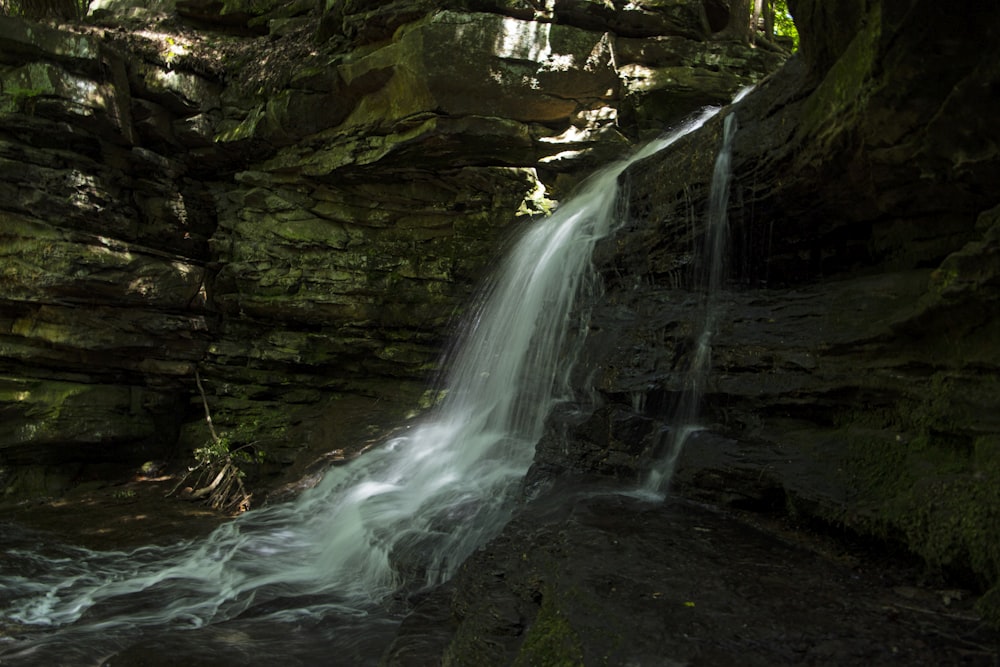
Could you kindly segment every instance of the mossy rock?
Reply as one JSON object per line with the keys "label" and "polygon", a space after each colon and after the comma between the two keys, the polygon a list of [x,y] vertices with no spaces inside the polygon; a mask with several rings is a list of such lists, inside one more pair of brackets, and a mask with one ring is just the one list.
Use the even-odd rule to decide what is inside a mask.
{"label": "mossy rock", "polygon": [[537,616],[526,635],[514,663],[514,667],[578,667],[584,665],[583,647],[580,638],[568,619],[562,614],[554,595],[545,595]]}
{"label": "mossy rock", "polygon": [[[850,455],[847,471],[857,496],[845,504],[842,516],[835,518],[851,529],[886,540],[902,542],[932,569],[988,589],[1000,582],[1000,437],[993,435],[967,440],[929,431],[915,436],[890,429],[853,428],[846,431]],[[989,613],[994,595],[983,599],[983,612]]]}

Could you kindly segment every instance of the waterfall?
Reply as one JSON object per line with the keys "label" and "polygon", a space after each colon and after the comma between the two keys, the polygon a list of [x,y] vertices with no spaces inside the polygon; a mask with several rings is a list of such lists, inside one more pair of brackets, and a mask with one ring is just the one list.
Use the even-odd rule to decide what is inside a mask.
{"label": "waterfall", "polygon": [[[725,276],[726,250],[728,234],[728,205],[730,189],[732,144],[736,129],[736,112],[731,112],[724,118],[722,143],[714,164],[709,196],[701,258],[701,268],[695,280],[695,286],[702,294],[702,324],[694,343],[694,350],[684,377],[684,386],[668,419],[669,431],[664,435],[666,442],[657,447],[658,459],[651,469],[644,486],[647,492],[665,493],[683,447],[692,434],[701,429],[696,423],[711,364],[711,343],[723,311],[719,298]],[[749,92],[749,88],[740,92],[734,100],[734,105]]]}
{"label": "waterfall", "polygon": [[129,637],[158,628],[201,628],[243,616],[292,624],[333,615],[343,618],[365,617],[400,590],[415,590],[445,581],[474,549],[498,533],[512,512],[516,491],[533,458],[534,449],[553,404],[570,396],[567,380],[573,357],[564,347],[572,328],[585,328],[580,300],[596,282],[590,259],[593,246],[615,223],[618,177],[628,165],[659,150],[703,124],[717,109],[704,113],[630,157],[595,174],[552,217],[532,223],[483,290],[457,341],[445,387],[445,398],[431,415],[352,463],[329,471],[320,483],[291,502],[253,510],[224,525],[204,539],[163,547],[147,547],[128,552],[99,552],[60,546],[44,556],[29,544],[8,543],[0,548],[0,605],[4,619],[30,631],[25,641],[0,644],[0,663],[64,641],[79,653],[94,641],[106,652],[128,645]]}

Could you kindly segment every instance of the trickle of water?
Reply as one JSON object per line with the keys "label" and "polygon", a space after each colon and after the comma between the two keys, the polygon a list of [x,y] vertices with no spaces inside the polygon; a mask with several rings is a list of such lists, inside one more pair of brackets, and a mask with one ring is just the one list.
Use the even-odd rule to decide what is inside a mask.
{"label": "trickle of water", "polygon": [[[564,348],[570,327],[584,328],[578,301],[595,282],[590,259],[593,246],[615,223],[618,177],[629,164],[650,155],[702,125],[717,110],[713,108],[632,156],[599,172],[549,218],[532,224],[487,286],[473,314],[465,324],[449,367],[445,399],[430,417],[352,463],[329,471],[321,482],[294,501],[251,511],[216,530],[206,539],[168,547],[148,547],[126,553],[79,550],[47,557],[29,548],[5,547],[0,560],[15,565],[0,575],[0,604],[5,618],[23,625],[57,628],[42,638],[51,644],[63,633],[78,654],[94,641],[105,651],[120,646],[135,628],[198,628],[242,615],[296,623],[332,615],[351,617],[368,614],[396,591],[432,585],[448,579],[469,553],[497,533],[510,516],[516,489],[532,461],[535,446],[553,404],[569,396],[568,376],[575,357]],[[16,642],[0,649],[5,661],[34,648]]]}
{"label": "trickle of water", "polygon": [[[726,249],[728,233],[728,204],[730,193],[732,145],[737,126],[735,113],[731,112],[724,118],[722,143],[714,164],[705,224],[704,244],[702,250],[702,270],[695,287],[702,291],[703,319],[689,366],[685,374],[684,387],[668,420],[669,431],[664,434],[665,441],[658,446],[658,459],[649,472],[643,488],[656,493],[665,493],[683,447],[692,434],[702,429],[696,423],[711,364],[711,343],[724,309],[719,300],[726,272]],[[750,89],[742,91],[733,102],[738,102]]]}

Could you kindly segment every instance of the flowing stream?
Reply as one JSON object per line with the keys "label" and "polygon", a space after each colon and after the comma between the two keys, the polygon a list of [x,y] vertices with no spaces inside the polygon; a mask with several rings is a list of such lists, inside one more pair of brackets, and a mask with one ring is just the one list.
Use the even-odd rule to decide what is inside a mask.
{"label": "flowing stream", "polygon": [[[254,510],[220,527],[207,538],[167,547],[146,547],[127,552],[99,552],[57,545],[39,549],[32,537],[10,532],[0,550],[0,664],[96,664],[142,638],[174,633],[162,646],[189,645],[177,633],[199,628],[216,643],[244,644],[239,660],[264,664],[280,658],[287,665],[295,633],[336,618],[332,632],[371,634],[374,623],[392,626],[391,600],[447,580],[470,553],[498,532],[513,511],[520,483],[532,461],[535,446],[553,404],[570,396],[567,382],[575,351],[566,349],[570,332],[586,328],[584,297],[596,282],[590,259],[593,244],[615,226],[619,175],[628,165],[659,150],[702,125],[718,109],[711,109],[632,156],[595,174],[549,218],[532,223],[483,290],[454,347],[443,401],[426,419],[352,463],[329,471],[321,482],[294,501]],[[283,652],[267,658],[250,640],[270,631]],[[344,653],[335,663],[356,663]],[[362,654],[385,645],[358,649]]]}

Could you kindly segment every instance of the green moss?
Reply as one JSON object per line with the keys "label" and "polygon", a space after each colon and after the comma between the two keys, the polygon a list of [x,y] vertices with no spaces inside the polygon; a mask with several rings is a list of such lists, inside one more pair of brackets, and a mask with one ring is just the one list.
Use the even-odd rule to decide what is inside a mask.
{"label": "green moss", "polygon": [[30,443],[36,441],[50,441],[59,437],[66,427],[62,415],[64,406],[88,393],[88,385],[66,383],[53,381],[26,381],[15,378],[0,378],[0,405],[6,412],[10,426],[14,426],[13,432],[4,432],[6,444]]}
{"label": "green moss", "polygon": [[[849,453],[846,471],[856,495],[845,504],[840,520],[850,528],[882,538],[901,540],[933,569],[978,581],[986,589],[1000,581],[1000,436],[992,435],[973,438],[960,436],[959,424],[966,421],[955,406],[955,387],[946,377],[936,376],[927,383],[925,399],[899,401],[893,409],[854,415],[842,427]],[[1000,618],[1000,609],[988,602],[998,595],[984,597],[985,615]]]}
{"label": "green moss", "polygon": [[11,87],[3,90],[3,95],[10,98],[8,103],[2,105],[2,109],[8,111],[29,112],[33,111],[33,100],[47,92],[44,88],[37,87],[31,88]]}
{"label": "green moss", "polygon": [[842,432],[849,451],[845,471],[855,495],[844,504],[842,515],[835,518],[854,530],[886,539],[898,539],[934,569],[975,579],[986,589],[1000,581],[1000,435],[967,436],[963,425],[975,423],[974,415],[967,414],[961,388],[948,375],[938,373],[921,386],[919,398],[903,398],[881,409],[855,412],[842,420]]}
{"label": "green moss", "polygon": [[1000,627],[1000,585],[995,586],[980,598],[976,606],[976,610],[980,613],[983,619],[995,627]]}
{"label": "green moss", "polygon": [[261,121],[265,116],[264,106],[260,105],[251,111],[243,121],[237,124],[228,126],[224,123],[219,125],[222,130],[214,136],[214,141],[218,143],[230,143],[252,138],[256,134],[257,128]]}
{"label": "green moss", "polygon": [[802,124],[802,131],[815,136],[832,138],[844,123],[842,117],[855,113],[865,105],[866,91],[872,86],[873,75],[878,59],[878,45],[881,34],[881,6],[876,2],[864,23],[864,29],[858,32],[843,54],[831,68],[808,102]]}
{"label": "green moss", "polygon": [[274,218],[269,226],[270,234],[277,237],[281,242],[295,246],[314,246],[325,249],[345,249],[349,242],[349,236],[342,226],[311,215],[305,212],[300,212],[303,219],[293,220],[280,220],[280,214]]}
{"label": "green moss", "polygon": [[72,464],[67,466],[56,467],[40,465],[20,465],[7,468],[0,464],[0,499],[8,500],[15,499],[19,501],[29,498],[59,495],[68,488],[79,473],[79,465]]}
{"label": "green moss", "polygon": [[42,68],[26,67],[16,73],[16,76],[12,76],[0,81],[0,113],[16,113],[33,114],[37,99],[46,94],[52,94],[54,90],[46,71]]}
{"label": "green moss", "polygon": [[546,594],[541,607],[523,642],[520,650],[514,662],[514,667],[571,667],[584,664],[582,644],[578,635],[569,622],[562,614],[552,594]]}
{"label": "green moss", "polygon": [[943,266],[932,273],[930,283],[931,288],[935,294],[940,295],[948,291],[957,282],[960,277],[960,272],[955,266]]}

